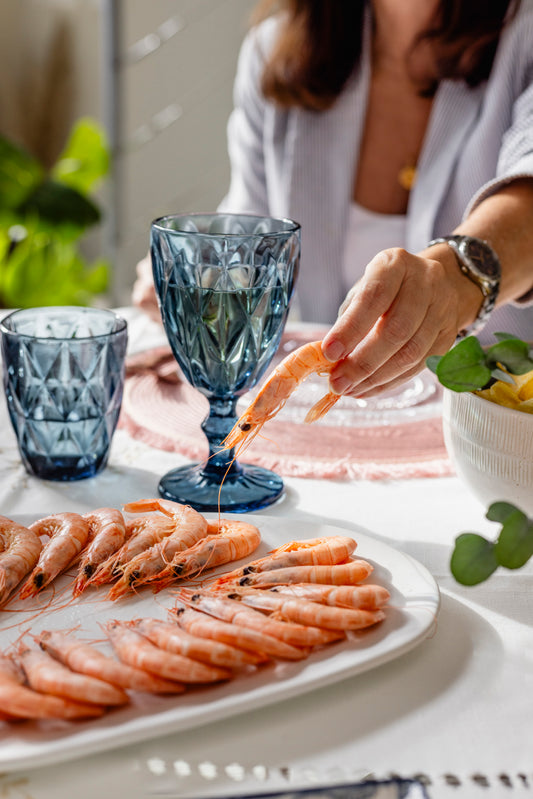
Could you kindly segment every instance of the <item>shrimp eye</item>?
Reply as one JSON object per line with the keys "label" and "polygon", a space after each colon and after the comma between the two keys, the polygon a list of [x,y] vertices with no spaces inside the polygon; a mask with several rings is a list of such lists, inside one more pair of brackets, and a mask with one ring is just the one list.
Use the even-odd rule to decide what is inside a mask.
{"label": "shrimp eye", "polygon": [[249,577],[244,577],[239,580],[239,585],[247,585],[251,584],[251,581]]}
{"label": "shrimp eye", "polygon": [[252,426],[250,423],[244,423],[246,422],[239,424],[239,429],[240,427],[241,431],[246,432],[250,430]]}
{"label": "shrimp eye", "polygon": [[252,566],[248,566],[243,568],[243,574],[248,574],[257,572],[256,571],[256,567]]}
{"label": "shrimp eye", "polygon": [[33,581],[36,588],[40,588],[43,586],[45,577],[43,573],[42,572],[38,572],[34,577]]}
{"label": "shrimp eye", "polygon": [[201,599],[201,598],[200,594],[194,594],[191,596],[191,600],[193,601],[197,601]]}

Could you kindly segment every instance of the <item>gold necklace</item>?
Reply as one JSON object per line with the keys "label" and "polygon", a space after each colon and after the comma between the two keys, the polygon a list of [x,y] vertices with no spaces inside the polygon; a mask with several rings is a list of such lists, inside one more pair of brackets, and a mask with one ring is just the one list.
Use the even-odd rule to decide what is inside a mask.
{"label": "gold necklace", "polygon": [[399,183],[403,189],[407,191],[411,191],[416,181],[417,175],[417,170],[416,166],[411,164],[407,164],[401,168],[398,174],[397,178]]}

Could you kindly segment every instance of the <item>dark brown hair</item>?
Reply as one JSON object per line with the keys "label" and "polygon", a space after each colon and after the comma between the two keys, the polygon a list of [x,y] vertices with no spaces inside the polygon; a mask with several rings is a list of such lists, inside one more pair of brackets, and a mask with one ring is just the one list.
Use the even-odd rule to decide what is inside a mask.
{"label": "dark brown hair", "polygon": [[[254,16],[256,21],[276,11],[282,12],[278,40],[264,68],[262,87],[265,96],[284,107],[297,106],[314,110],[324,110],[333,104],[358,62],[361,52],[365,0],[261,0]],[[516,0],[439,0],[434,19],[430,26],[417,37],[412,50],[425,41],[431,47],[433,55],[432,73],[418,80],[421,95],[432,97],[441,79],[463,79],[469,86],[475,86],[488,78],[500,35],[511,7],[516,5]]]}

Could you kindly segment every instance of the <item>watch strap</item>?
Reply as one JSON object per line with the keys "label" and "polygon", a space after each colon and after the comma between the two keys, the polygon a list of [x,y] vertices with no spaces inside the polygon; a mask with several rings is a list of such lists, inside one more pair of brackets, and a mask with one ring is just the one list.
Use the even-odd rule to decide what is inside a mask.
{"label": "watch strap", "polygon": [[474,283],[481,291],[483,299],[475,321],[467,328],[459,332],[458,337],[461,338],[479,331],[486,323],[495,305],[499,290],[501,271],[500,263],[498,257],[488,242],[475,237],[458,235],[452,235],[434,239],[429,242],[428,247],[441,243],[445,243],[453,250],[459,267],[464,275]]}

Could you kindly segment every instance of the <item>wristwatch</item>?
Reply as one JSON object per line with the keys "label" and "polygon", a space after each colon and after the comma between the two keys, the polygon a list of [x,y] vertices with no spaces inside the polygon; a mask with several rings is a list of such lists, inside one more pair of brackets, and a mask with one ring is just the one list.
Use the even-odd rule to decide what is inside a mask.
{"label": "wristwatch", "polygon": [[476,285],[480,288],[483,296],[483,301],[475,321],[466,329],[459,332],[460,338],[474,333],[485,325],[495,305],[499,290],[501,277],[501,266],[498,257],[491,246],[484,240],[474,237],[463,235],[451,235],[446,237],[436,238],[429,242],[428,247],[441,243],[447,243],[455,253],[460,270]]}

